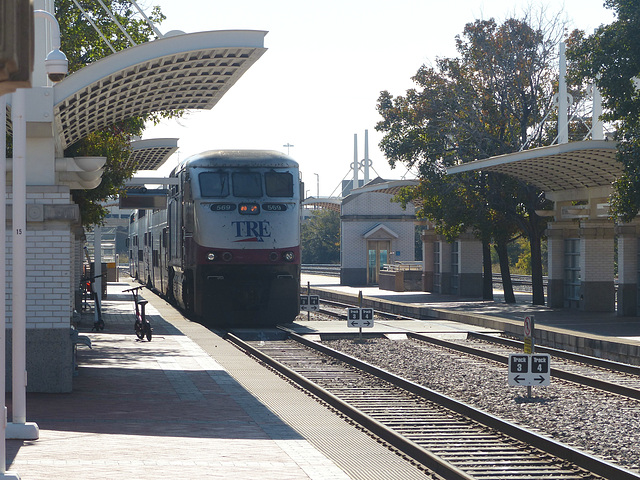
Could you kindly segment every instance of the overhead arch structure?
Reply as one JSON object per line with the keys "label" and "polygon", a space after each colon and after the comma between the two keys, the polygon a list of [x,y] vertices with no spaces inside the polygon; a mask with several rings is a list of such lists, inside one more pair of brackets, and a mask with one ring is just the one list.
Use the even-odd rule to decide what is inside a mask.
{"label": "overhead arch structure", "polygon": [[138,140],[131,142],[131,152],[127,165],[133,165],[138,170],[156,170],[165,163],[172,154],[178,149],[178,138],[158,138],[152,139]]}
{"label": "overhead arch structure", "polygon": [[57,134],[56,147],[59,152],[93,132],[130,117],[156,112],[181,109],[211,109],[265,51],[264,44],[265,31],[238,30],[234,31],[216,31],[181,34],[156,40],[115,53],[79,70],[54,86],[54,121]]}
{"label": "overhead arch structure", "polygon": [[[357,196],[364,193],[381,193],[396,196],[406,187],[416,187],[421,183],[417,180],[408,179],[402,180],[385,180],[379,177],[378,177],[367,184],[359,188],[351,190],[350,194],[344,199],[344,204]],[[416,208],[420,207],[422,203],[420,199],[416,199],[411,202]]]}
{"label": "overhead arch structure", "polygon": [[352,190],[352,193],[357,194],[371,192],[384,193],[396,196],[403,188],[413,186],[419,186],[419,180],[385,180],[379,177],[378,177],[367,184],[357,189]]}
{"label": "overhead arch structure", "polygon": [[313,207],[318,209],[322,209],[334,211],[340,213],[342,198],[338,197],[307,197],[302,203],[303,207]]}
{"label": "overhead arch structure", "polygon": [[622,165],[617,159],[617,142],[602,140],[587,140],[543,147],[466,163],[448,169],[448,174],[452,174],[478,170],[503,173],[520,179],[544,190],[547,198],[556,201],[573,201],[584,200],[595,197],[607,197],[611,192],[612,184],[622,173]]}
{"label": "overhead arch structure", "polygon": [[[357,195],[370,192],[383,193],[391,195],[397,195],[404,187],[420,185],[418,180],[385,180],[379,177],[362,187],[351,190],[350,195]],[[340,213],[342,204],[349,196],[344,198],[340,197],[309,197],[302,202],[302,206],[332,210]]]}

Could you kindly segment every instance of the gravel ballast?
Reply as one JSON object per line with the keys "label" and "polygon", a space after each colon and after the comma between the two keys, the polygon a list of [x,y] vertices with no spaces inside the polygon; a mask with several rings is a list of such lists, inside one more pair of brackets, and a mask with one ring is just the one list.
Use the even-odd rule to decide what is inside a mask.
{"label": "gravel ballast", "polygon": [[532,397],[528,399],[526,387],[515,387],[507,385],[507,366],[496,362],[472,358],[463,354],[413,340],[370,339],[364,342],[349,340],[339,340],[323,342],[329,346],[392,372],[412,381],[553,439],[609,461],[635,472],[640,472],[640,402],[617,395],[601,392],[591,388],[552,378],[550,387],[532,387]]}

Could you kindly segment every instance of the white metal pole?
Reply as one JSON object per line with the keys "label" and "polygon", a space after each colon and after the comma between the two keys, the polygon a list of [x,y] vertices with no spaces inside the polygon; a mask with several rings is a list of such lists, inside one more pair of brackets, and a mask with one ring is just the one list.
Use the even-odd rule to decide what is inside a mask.
{"label": "white metal pole", "polygon": [[352,188],[354,189],[358,188],[358,177],[359,163],[357,149],[357,134],[354,134],[354,158],[353,165],[352,163],[354,173],[353,174],[353,184]]}
{"label": "white metal pole", "polygon": [[164,36],[163,35],[148,17],[144,12],[138,5],[135,0],[131,0],[131,2],[136,8],[141,15],[149,26],[151,27],[158,37],[159,38],[163,38]]}
{"label": "white metal pole", "polygon": [[6,301],[5,297],[6,291],[6,104],[6,95],[0,95],[0,254],[3,257],[0,263],[0,428],[0,472],[5,474],[6,468],[6,404],[5,400],[6,384],[6,362],[5,358],[6,340]]}
{"label": "white metal pole", "polygon": [[592,124],[592,140],[604,140],[604,132],[603,123],[600,117],[602,114],[602,98],[596,83],[595,81],[593,85],[593,101]]}
{"label": "white metal pole", "polygon": [[565,53],[566,47],[564,42],[560,42],[559,69],[559,80],[558,103],[558,143],[563,144],[568,143],[568,95],[566,83],[566,57]]}
{"label": "white metal pole", "polygon": [[7,438],[20,439],[39,439],[39,429],[35,423],[26,424],[26,390],[27,382],[26,359],[26,213],[26,96],[28,89],[18,89],[12,95],[13,152],[12,173],[12,324],[12,422],[7,427]]}
{"label": "white metal pole", "polygon": [[13,155],[12,178],[13,191],[12,214],[12,236],[13,240],[12,251],[12,276],[13,280],[12,299],[12,359],[13,363],[12,394],[13,401],[12,408],[13,413],[11,421],[15,424],[22,424],[26,422],[26,266],[26,170],[25,166],[26,156],[26,110],[25,89],[18,89],[13,95],[12,113],[13,131]]}
{"label": "white metal pole", "polygon": [[6,227],[6,148],[6,111],[7,99],[6,95],[0,95],[0,254],[3,258],[0,262],[0,478],[4,479],[13,478],[19,478],[16,474],[6,473],[6,445],[7,411],[5,398],[6,386],[6,362],[5,358],[6,346]]}
{"label": "white metal pole", "polygon": [[7,383],[6,379],[7,365],[5,358],[5,353],[7,346],[7,303],[6,299],[7,287],[6,281],[7,275],[6,259],[7,235],[7,139],[7,99],[6,95],[0,95],[0,254],[3,258],[0,262],[0,479],[21,479],[16,473],[7,472],[7,407],[5,399],[5,393],[7,389]]}
{"label": "white metal pole", "polygon": [[368,136],[368,130],[365,130],[364,159],[364,184],[366,185],[369,181],[369,159]]}

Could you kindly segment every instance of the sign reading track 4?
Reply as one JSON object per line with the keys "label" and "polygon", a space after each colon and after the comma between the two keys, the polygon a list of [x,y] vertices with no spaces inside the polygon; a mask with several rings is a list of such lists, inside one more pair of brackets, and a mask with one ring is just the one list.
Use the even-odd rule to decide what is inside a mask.
{"label": "sign reading track 4", "polygon": [[546,386],[550,385],[550,358],[549,354],[509,354],[508,384],[514,386]]}

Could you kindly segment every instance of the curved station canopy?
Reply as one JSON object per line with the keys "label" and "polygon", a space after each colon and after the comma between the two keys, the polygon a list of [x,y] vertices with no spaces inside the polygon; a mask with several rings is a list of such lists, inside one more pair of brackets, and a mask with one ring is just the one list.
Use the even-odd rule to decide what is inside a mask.
{"label": "curved station canopy", "polygon": [[131,142],[131,154],[128,160],[128,164],[134,165],[137,170],[155,170],[162,166],[174,152],[178,149],[177,138],[160,138],[158,139],[148,139]]}
{"label": "curved station canopy", "polygon": [[309,197],[304,199],[302,203],[303,207],[311,207],[328,210],[334,211],[340,213],[340,211],[342,200],[340,197]]}
{"label": "curved station canopy", "polygon": [[417,180],[385,180],[379,177],[357,189],[354,189],[352,192],[357,194],[370,192],[383,193],[396,196],[403,188],[411,186],[418,186],[420,182]]}
{"label": "curved station canopy", "polygon": [[[388,181],[378,177],[365,185],[359,188],[351,190],[351,194],[359,194],[372,192],[389,194],[394,196],[398,194],[402,188],[409,186],[415,186],[419,185],[419,181],[415,180],[392,180]],[[338,197],[308,197],[301,204],[306,207],[314,207],[322,209],[332,210],[340,213],[342,204],[348,196],[344,198]]]}
{"label": "curved station canopy", "polygon": [[617,151],[617,142],[602,140],[588,140],[590,141],[573,142],[533,149],[471,162],[449,168],[447,173],[451,174],[477,170],[499,172],[518,178],[543,190],[548,198],[556,197],[571,198],[577,200],[586,198],[597,189],[606,195],[612,184],[622,173],[622,166],[616,157]]}
{"label": "curved station canopy", "polygon": [[153,112],[181,109],[211,109],[265,51],[264,42],[265,31],[238,30],[234,31],[215,31],[176,35],[156,40],[115,53],[81,69],[54,86],[54,116],[58,147],[64,149],[92,132],[127,118]]}

